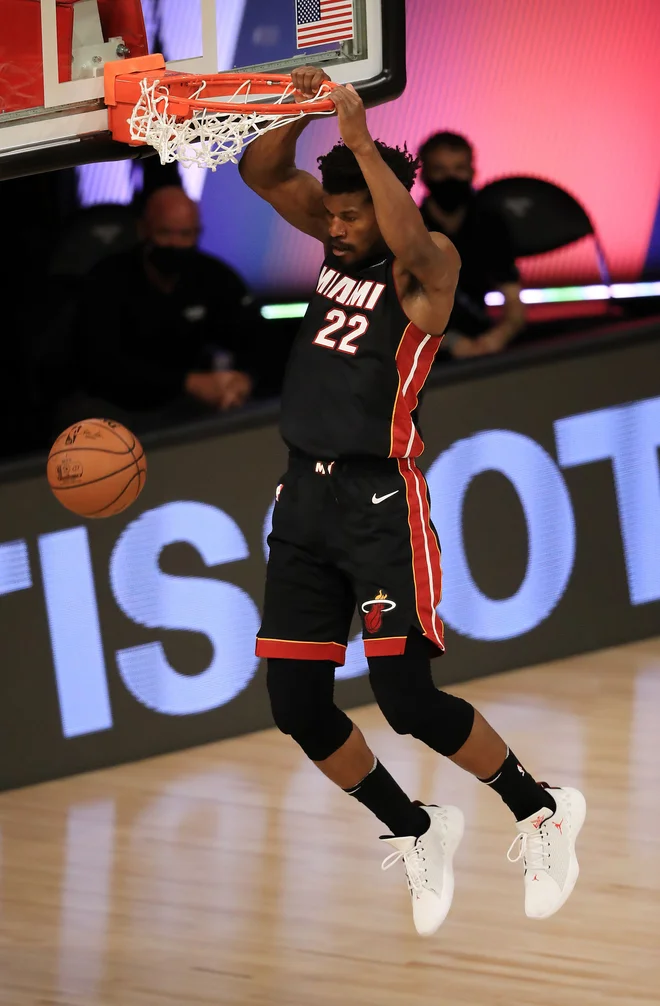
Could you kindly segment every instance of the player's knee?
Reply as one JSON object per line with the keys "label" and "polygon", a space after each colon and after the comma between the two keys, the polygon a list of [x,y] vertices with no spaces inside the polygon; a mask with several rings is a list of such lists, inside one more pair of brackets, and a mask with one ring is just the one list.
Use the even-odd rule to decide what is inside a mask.
{"label": "player's knee", "polygon": [[[406,665],[405,656],[392,658],[375,658],[370,661],[370,678],[375,698],[390,726],[399,734],[412,736],[427,744],[444,756],[453,756],[468,739],[474,722],[474,709],[467,701],[435,688],[429,669],[423,673]],[[380,661],[388,661],[384,666],[379,666]]]}
{"label": "player's knee", "polygon": [[[377,666],[371,665],[370,680],[375,699],[381,711],[394,731],[400,735],[412,734],[416,716],[415,703],[405,689],[400,687],[395,678],[387,673],[381,673]],[[372,664],[377,664],[375,659]]]}
{"label": "player's knee", "polygon": [[324,661],[301,661],[278,659],[268,659],[267,684],[273,717],[276,725],[282,732],[292,737],[312,761],[322,761],[334,754],[347,740],[352,730],[352,721],[333,703],[334,665]]}

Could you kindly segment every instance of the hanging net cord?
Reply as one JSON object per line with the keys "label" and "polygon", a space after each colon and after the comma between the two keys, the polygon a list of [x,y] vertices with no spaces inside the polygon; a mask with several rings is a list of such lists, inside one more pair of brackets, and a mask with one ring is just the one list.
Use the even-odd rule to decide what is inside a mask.
{"label": "hanging net cord", "polygon": [[[319,114],[332,115],[332,111],[314,112],[313,103],[328,98],[327,88],[322,87],[313,98],[305,102],[306,110],[287,111],[287,101],[291,102],[295,92],[294,84],[286,84],[281,95],[268,97],[268,104],[282,105],[282,111],[275,114],[254,110],[256,99],[252,99],[252,110],[241,110],[241,103],[250,102],[252,80],[244,81],[232,95],[215,98],[209,97],[207,106],[191,111],[191,118],[180,119],[169,113],[170,96],[168,89],[158,80],[142,80],[140,97],[129,119],[131,139],[150,145],[158,151],[162,165],[178,161],[186,166],[194,165],[215,170],[218,165],[231,161],[237,164],[237,158],[244,146],[265,132],[298,120],[307,114]],[[237,101],[236,112],[213,110],[212,100],[227,102]],[[186,100],[197,102],[208,84],[203,80],[197,91]]]}

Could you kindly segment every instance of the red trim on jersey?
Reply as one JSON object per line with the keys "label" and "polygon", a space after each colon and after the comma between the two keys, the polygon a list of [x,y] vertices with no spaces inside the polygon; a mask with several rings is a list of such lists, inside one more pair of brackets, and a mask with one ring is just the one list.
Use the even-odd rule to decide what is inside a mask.
{"label": "red trim on jersey", "polygon": [[442,595],[442,575],[440,550],[437,538],[431,525],[430,510],[426,481],[413,460],[409,458],[399,460],[399,470],[406,484],[406,494],[408,513],[417,614],[423,633],[444,652],[444,626],[436,611]]}
{"label": "red trim on jersey", "polygon": [[407,636],[393,637],[371,638],[363,640],[364,650],[366,657],[389,656],[400,655],[405,652],[407,641]]}
{"label": "red trim on jersey", "polygon": [[403,458],[419,456],[423,452],[424,444],[413,422],[412,414],[417,406],[419,394],[427,378],[442,337],[428,335],[411,322],[408,323],[398,346],[395,359],[398,373],[398,386],[391,420],[391,441],[389,457]]}
{"label": "red trim on jersey", "polygon": [[255,653],[258,657],[269,658],[267,657],[306,660],[330,660],[338,666],[344,666],[346,646],[335,642],[316,642],[273,639],[257,637]]}

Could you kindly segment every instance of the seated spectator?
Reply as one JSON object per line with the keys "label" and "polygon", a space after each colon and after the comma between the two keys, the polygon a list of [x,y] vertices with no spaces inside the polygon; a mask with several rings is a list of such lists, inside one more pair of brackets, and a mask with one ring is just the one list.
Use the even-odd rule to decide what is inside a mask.
{"label": "seated spectator", "polygon": [[[142,242],[135,250],[107,258],[92,270],[81,295],[75,326],[73,354],[78,388],[89,400],[109,405],[114,417],[132,423],[136,431],[243,406],[251,396],[253,382],[250,372],[250,298],[244,282],[230,267],[197,249],[200,227],[197,205],[178,187],[167,186],[154,192],[146,203],[141,224]],[[79,400],[66,404],[69,413],[84,406]],[[71,417],[60,414],[60,422]]]}
{"label": "seated spectator", "polygon": [[[441,132],[430,137],[420,149],[421,178],[429,193],[419,209],[429,230],[441,232],[450,238],[459,252],[462,262],[455,302],[443,346],[455,358],[466,358],[501,352],[523,328],[525,323],[524,307],[520,299],[520,284],[506,223],[498,216],[478,208],[475,204],[473,182],[475,173],[473,148],[463,136],[449,132]],[[494,325],[488,314],[484,301],[486,292],[500,290],[505,297],[502,316]]]}

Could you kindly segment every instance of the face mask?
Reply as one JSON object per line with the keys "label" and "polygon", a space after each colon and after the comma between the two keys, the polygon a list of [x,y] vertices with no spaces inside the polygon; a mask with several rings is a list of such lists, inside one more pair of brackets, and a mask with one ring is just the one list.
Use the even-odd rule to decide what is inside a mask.
{"label": "face mask", "polygon": [[432,198],[440,208],[450,213],[468,204],[472,198],[473,192],[471,182],[454,177],[449,177],[441,181],[424,181]]}
{"label": "face mask", "polygon": [[149,251],[149,258],[155,268],[165,276],[185,274],[189,269],[196,251],[194,247],[186,248],[152,245]]}

